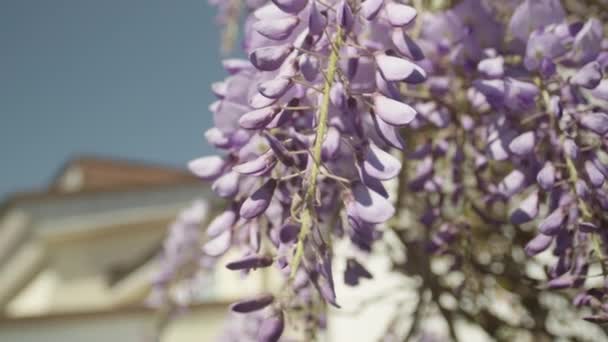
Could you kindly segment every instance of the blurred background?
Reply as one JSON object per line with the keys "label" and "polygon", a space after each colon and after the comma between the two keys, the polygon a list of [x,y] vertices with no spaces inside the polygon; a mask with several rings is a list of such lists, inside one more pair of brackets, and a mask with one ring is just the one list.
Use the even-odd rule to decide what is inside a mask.
{"label": "blurred background", "polygon": [[[138,341],[153,336],[158,314],[142,305],[149,291],[155,257],[160,249],[167,227],[179,210],[198,197],[205,197],[205,187],[182,170],[188,159],[212,152],[202,138],[212,119],[206,108],[212,99],[209,84],[223,77],[218,49],[220,36],[214,21],[215,12],[202,0],[161,1],[157,0],[1,0],[0,6],[0,218],[0,341]],[[227,299],[207,288],[208,300],[191,312],[205,316],[192,324],[185,318],[164,336],[163,340],[189,341],[190,331],[198,335],[198,342],[216,333],[225,314]]]}

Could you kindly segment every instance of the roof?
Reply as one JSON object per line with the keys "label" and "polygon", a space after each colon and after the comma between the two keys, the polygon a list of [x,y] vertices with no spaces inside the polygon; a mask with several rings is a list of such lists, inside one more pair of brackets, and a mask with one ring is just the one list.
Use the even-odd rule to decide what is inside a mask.
{"label": "roof", "polygon": [[195,177],[185,170],[171,167],[147,164],[128,160],[115,159],[86,156],[73,158],[65,164],[53,182],[53,187],[58,188],[61,192],[61,179],[71,170],[76,169],[81,172],[82,182],[79,191],[87,191],[107,189],[114,189],[126,186],[143,186],[172,184],[195,180]]}
{"label": "roof", "polygon": [[173,167],[156,165],[127,160],[95,156],[81,156],[69,160],[63,164],[52,180],[48,188],[39,190],[14,193],[5,198],[0,204],[0,215],[10,208],[16,205],[52,199],[69,198],[77,196],[101,193],[146,190],[157,187],[164,187],[173,185],[194,184],[200,181],[186,170]]}

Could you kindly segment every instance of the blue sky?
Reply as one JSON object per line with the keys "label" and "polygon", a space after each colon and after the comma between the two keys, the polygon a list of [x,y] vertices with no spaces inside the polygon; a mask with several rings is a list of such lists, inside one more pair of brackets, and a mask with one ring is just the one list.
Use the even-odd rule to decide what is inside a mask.
{"label": "blue sky", "polygon": [[213,100],[208,85],[224,76],[220,66],[219,33],[214,21],[214,13],[205,0],[1,0],[0,8],[0,198],[13,191],[43,187],[62,163],[74,155],[90,153],[181,166],[190,158],[211,152],[203,138],[203,133],[212,121],[206,106]]}

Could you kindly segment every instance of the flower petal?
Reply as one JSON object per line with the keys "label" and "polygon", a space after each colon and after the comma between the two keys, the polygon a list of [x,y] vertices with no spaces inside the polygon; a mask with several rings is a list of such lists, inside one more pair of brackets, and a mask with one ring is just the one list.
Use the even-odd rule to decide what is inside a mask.
{"label": "flower petal", "polygon": [[214,257],[218,257],[226,253],[231,246],[232,233],[231,229],[227,229],[221,233],[214,238],[203,245],[202,249],[205,254]]}
{"label": "flower petal", "polygon": [[340,147],[340,133],[338,129],[332,126],[330,126],[327,131],[325,138],[322,145],[322,160],[330,160],[335,158]]}
{"label": "flower petal", "polygon": [[319,67],[319,63],[318,59],[314,56],[304,54],[299,57],[298,64],[299,68],[302,74],[307,81],[312,82],[315,80],[318,74]]}
{"label": "flower petal", "polygon": [[294,159],[289,153],[289,152],[283,144],[282,142],[272,135],[270,133],[264,132],[263,135],[267,140],[272,151],[278,160],[282,163],[287,166],[292,166],[296,163]]}
{"label": "flower petal", "polygon": [[404,26],[409,24],[414,21],[417,15],[417,12],[415,8],[410,6],[398,3],[392,2],[388,2],[385,7],[388,19],[391,25],[396,26]]}
{"label": "flower petal", "polygon": [[283,40],[289,37],[299,23],[300,21],[298,17],[294,16],[291,16],[278,19],[270,19],[262,20],[255,22],[252,26],[252,28],[263,36],[272,40]]}
{"label": "flower petal", "polygon": [[535,191],[521,202],[517,209],[511,214],[511,223],[518,225],[531,221],[538,215],[538,206],[539,198],[538,193],[539,192]]}
{"label": "flower petal", "polygon": [[251,221],[247,224],[246,228],[249,232],[249,245],[255,253],[259,252],[261,245],[261,234],[259,225],[257,221]]}
{"label": "flower petal", "polygon": [[262,214],[268,207],[272,198],[275,189],[277,184],[277,181],[273,179],[270,179],[242,203],[240,210],[240,216],[246,219],[251,219],[256,217]]}
{"label": "flower petal", "polygon": [[563,208],[559,207],[555,210],[541,222],[538,228],[540,233],[547,235],[555,235],[561,230],[565,217],[565,213]]}
{"label": "flower petal", "polygon": [[576,278],[570,274],[565,274],[557,278],[552,279],[547,282],[547,286],[549,289],[556,290],[569,288],[573,286]]}
{"label": "flower petal", "polygon": [[295,14],[298,13],[303,10],[306,6],[308,2],[308,0],[272,0],[272,1],[278,8],[287,13]]}
{"label": "flower petal", "polygon": [[276,70],[280,67],[287,57],[293,50],[293,46],[289,45],[278,45],[280,46],[261,47],[254,50],[250,53],[249,58],[252,63],[258,70],[263,71],[272,71]]}
{"label": "flower petal", "polygon": [[336,8],[336,18],[337,24],[341,26],[345,31],[349,31],[352,27],[354,23],[354,19],[352,10],[348,1],[346,0],[341,0],[338,4]]}
{"label": "flower petal", "polygon": [[603,35],[603,25],[598,19],[593,18],[588,20],[576,35],[571,49],[572,53],[570,57],[573,63],[580,65],[593,61],[601,51],[601,42]]}
{"label": "flower petal", "polygon": [[354,208],[356,215],[364,221],[370,223],[382,223],[387,221],[395,214],[395,209],[389,200],[367,187],[361,183],[357,183],[353,187],[352,191],[354,196]]}
{"label": "flower petal", "polygon": [[597,87],[596,87],[590,92],[592,96],[596,98],[597,99],[604,101],[608,101],[608,79],[603,79],[598,85]]}
{"label": "flower petal", "polygon": [[375,74],[375,80],[376,86],[379,92],[385,96],[397,100],[401,99],[401,95],[396,82],[391,81],[387,81],[384,77],[381,72],[377,71]]}
{"label": "flower petal", "polygon": [[279,233],[279,240],[283,243],[285,244],[296,241],[297,238],[300,230],[300,226],[294,223],[288,222],[281,227]]}
{"label": "flower petal", "polygon": [[205,179],[213,179],[219,176],[223,171],[226,165],[226,163],[221,157],[217,156],[206,156],[208,157],[203,157],[193,160],[188,163],[188,167],[191,172],[198,177]]}
{"label": "flower petal", "polygon": [[586,160],[584,166],[585,170],[588,177],[591,183],[595,188],[599,188],[603,185],[605,180],[605,176],[597,167],[592,161]]}
{"label": "flower petal", "polygon": [[387,123],[383,120],[374,115],[373,117],[374,123],[375,128],[379,135],[386,143],[395,148],[402,150],[405,148],[405,142],[401,136],[398,128]]}
{"label": "flower petal", "polygon": [[222,64],[224,68],[228,73],[232,75],[240,72],[244,70],[253,70],[253,67],[250,61],[246,59],[232,58],[230,59],[226,59],[222,61]]}
{"label": "flower petal", "polygon": [[249,175],[254,175],[258,176],[264,174],[271,169],[276,165],[276,159],[272,150],[270,150],[265,153],[261,155],[254,159],[244,163],[239,164],[233,167],[232,170],[242,174]]}
{"label": "flower petal", "polygon": [[480,61],[477,67],[478,71],[486,76],[491,78],[495,78],[502,77],[504,73],[504,59],[501,55],[496,57],[490,58]]}
{"label": "flower petal", "polygon": [[257,341],[260,342],[278,342],[284,330],[284,320],[283,313],[279,311],[275,315],[265,319],[262,323],[258,332]]}
{"label": "flower petal", "polygon": [[393,30],[391,37],[394,46],[399,53],[415,61],[419,61],[425,58],[424,54],[421,49],[407,34],[403,29],[399,28]]}
{"label": "flower petal", "polygon": [[401,162],[390,154],[381,149],[372,142],[371,141],[363,163],[363,168],[368,175],[379,180],[386,180],[391,179],[397,176],[401,169]]}
{"label": "flower petal", "polygon": [[232,197],[236,195],[238,191],[238,186],[239,174],[235,172],[231,171],[216,179],[212,186],[212,190],[219,196],[224,198],[228,198]]}
{"label": "flower petal", "polygon": [[508,25],[508,30],[511,35],[522,42],[527,41],[531,32],[539,28],[563,21],[565,18],[565,12],[561,5],[559,0],[523,0],[514,11]]}
{"label": "flower petal", "polygon": [[344,274],[344,280],[345,284],[351,286],[355,286],[359,284],[359,280],[362,278],[372,279],[373,277],[371,273],[354,258],[349,258],[347,261],[346,268]]}
{"label": "flower petal", "polygon": [[235,303],[230,306],[231,311],[239,313],[248,313],[262,309],[273,303],[274,300],[274,296],[270,294],[263,294],[252,298],[246,299]]}
{"label": "flower petal", "polygon": [[215,217],[209,224],[206,231],[207,235],[212,238],[217,236],[227,230],[229,230],[236,221],[236,213],[232,210],[227,210]]}
{"label": "flower petal", "polygon": [[589,222],[579,222],[578,225],[579,230],[586,233],[594,233],[598,232],[598,226],[593,223]]}
{"label": "flower petal", "polygon": [[534,132],[530,131],[521,134],[512,140],[509,145],[509,150],[513,153],[519,156],[523,156],[533,152],[536,142],[536,137]]}
{"label": "flower petal", "polygon": [[[271,106],[273,104],[278,101],[276,100],[278,99],[266,97],[262,94],[258,92],[249,98],[248,102],[249,106],[253,108],[254,109],[260,109]],[[245,112],[247,112],[246,109]]]}
{"label": "flower petal", "polygon": [[230,270],[242,270],[262,268],[268,267],[272,265],[273,260],[270,256],[264,255],[250,255],[235,261],[229,262],[231,263],[226,264],[226,268]]}
{"label": "flower petal", "polygon": [[556,172],[555,168],[551,162],[546,162],[542,169],[541,169],[537,175],[537,181],[543,190],[548,191],[552,188],[555,182],[555,172]]}
{"label": "flower petal", "polygon": [[379,118],[389,124],[395,126],[403,126],[409,124],[416,117],[417,113],[415,109],[408,105],[379,94],[373,95],[374,109]]}
{"label": "flower petal", "polygon": [[552,236],[541,234],[539,234],[527,243],[524,249],[528,256],[533,256],[538,254],[542,252],[548,248],[553,240]]}
{"label": "flower petal", "polygon": [[264,128],[267,124],[271,122],[274,117],[281,112],[281,108],[278,106],[271,106],[263,108],[254,110],[246,113],[240,117],[238,121],[240,126],[245,129],[260,129]]}
{"label": "flower petal", "polygon": [[291,87],[293,83],[290,79],[282,77],[277,77],[277,78],[262,82],[258,86],[258,91],[264,96],[271,99],[275,99],[279,98],[285,94]]}
{"label": "flower petal", "polygon": [[319,35],[323,33],[325,28],[327,25],[327,17],[319,10],[317,6],[316,1],[312,1],[309,17],[308,24],[309,33],[312,35]]}
{"label": "flower petal", "polygon": [[593,89],[597,87],[602,79],[602,73],[600,64],[596,60],[587,64],[580,69],[569,81],[571,84],[579,86],[588,89]]}
{"label": "flower petal", "polygon": [[574,160],[578,159],[579,152],[579,148],[578,146],[574,140],[570,138],[565,138],[563,144],[563,151],[566,157],[568,157]]}
{"label": "flower petal", "polygon": [[206,131],[204,135],[208,143],[215,146],[219,148],[227,148],[229,147],[231,142],[229,137],[222,132],[221,130],[216,127],[213,127]]}
{"label": "flower petal", "polygon": [[382,7],[384,0],[366,0],[361,3],[360,8],[360,13],[365,19],[369,20],[373,20],[377,15]]}
{"label": "flower petal", "polygon": [[425,81],[427,76],[425,70],[416,64],[405,59],[384,54],[376,55],[376,61],[383,76],[387,81],[403,81],[407,83],[416,84]]}
{"label": "flower petal", "polygon": [[593,113],[586,113],[580,116],[580,124],[584,127],[593,132],[602,136],[608,133],[608,115],[604,113],[597,112]]}
{"label": "flower petal", "polygon": [[338,108],[342,108],[343,107],[345,103],[346,93],[344,86],[342,82],[336,81],[332,86],[329,93],[331,102],[334,106]]}
{"label": "flower petal", "polygon": [[519,170],[515,169],[506,176],[505,177],[498,186],[498,190],[506,197],[508,198],[519,192],[523,188],[525,180],[525,176],[523,172]]}

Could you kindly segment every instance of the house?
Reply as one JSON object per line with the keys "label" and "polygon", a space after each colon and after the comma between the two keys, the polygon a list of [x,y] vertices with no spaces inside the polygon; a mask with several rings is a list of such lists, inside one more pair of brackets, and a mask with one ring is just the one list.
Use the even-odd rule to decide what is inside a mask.
{"label": "house", "polygon": [[[158,321],[158,313],[143,305],[150,291],[150,282],[167,228],[181,209],[188,206],[193,200],[214,198],[206,185],[184,171],[165,167],[146,165],[128,161],[94,157],[82,157],[71,160],[62,167],[47,189],[41,191],[15,194],[6,199],[0,207],[0,322],[0,341],[142,341],[154,337]],[[163,341],[180,341],[209,340],[218,332],[227,310],[227,304],[239,291],[228,286],[210,286],[206,290],[210,299],[194,306],[187,317],[173,321],[163,333]],[[209,212],[218,204],[208,203]]]}

